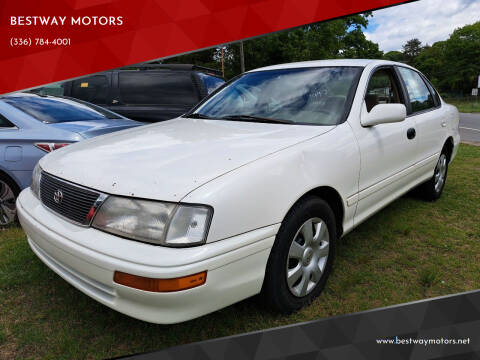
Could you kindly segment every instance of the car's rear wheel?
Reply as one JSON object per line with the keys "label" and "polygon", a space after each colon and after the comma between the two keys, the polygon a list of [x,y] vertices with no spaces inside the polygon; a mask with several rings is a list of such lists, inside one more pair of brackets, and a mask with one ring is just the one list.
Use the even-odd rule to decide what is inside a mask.
{"label": "car's rear wheel", "polygon": [[286,313],[297,310],[307,305],[320,294],[325,285],[333,263],[336,234],[336,226],[334,214],[328,203],[321,199],[313,196],[304,199],[295,205],[285,218],[278,233],[268,262],[262,294],[268,305],[275,310]]}
{"label": "car's rear wheel", "polygon": [[445,186],[448,172],[448,166],[449,158],[447,153],[444,149],[441,153],[437,162],[432,178],[421,186],[422,193],[425,199],[429,201],[434,201],[441,197],[441,195]]}
{"label": "car's rear wheel", "polygon": [[0,174],[0,227],[5,227],[13,223],[16,219],[16,199],[19,192],[18,188],[14,182],[10,178],[3,174]]}

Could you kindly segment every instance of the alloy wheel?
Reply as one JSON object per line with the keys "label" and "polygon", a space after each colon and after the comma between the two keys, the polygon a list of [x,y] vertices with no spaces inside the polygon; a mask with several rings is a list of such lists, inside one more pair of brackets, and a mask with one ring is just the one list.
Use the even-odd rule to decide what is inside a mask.
{"label": "alloy wheel", "polygon": [[442,153],[437,163],[434,174],[434,181],[435,191],[438,192],[441,190],[445,182],[447,166],[447,159],[446,155]]}
{"label": "alloy wheel", "polygon": [[291,293],[297,297],[302,297],[308,295],[316,286],[321,278],[326,266],[329,253],[329,232],[326,224],[321,218],[311,218],[304,223],[299,229],[295,235],[291,244],[288,254],[286,268],[286,278],[288,287]]}
{"label": "alloy wheel", "polygon": [[7,225],[11,223],[15,220],[16,212],[15,195],[12,189],[7,183],[0,179],[0,226]]}

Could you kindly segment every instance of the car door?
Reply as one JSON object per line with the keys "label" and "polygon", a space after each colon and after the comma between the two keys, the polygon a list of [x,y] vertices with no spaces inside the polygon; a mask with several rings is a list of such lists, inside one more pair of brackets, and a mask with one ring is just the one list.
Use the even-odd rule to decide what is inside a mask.
{"label": "car door", "polygon": [[[383,124],[367,127],[363,127],[359,119],[352,121],[351,125],[357,140],[361,157],[361,167],[359,177],[359,191],[355,198],[349,199],[350,203],[357,201],[357,208],[354,220],[356,224],[362,221],[397,197],[403,192],[408,185],[415,161],[416,139],[412,134],[415,124],[413,118],[407,118],[402,122]],[[381,66],[372,70],[364,94],[360,117],[365,117],[377,104],[398,103],[405,103],[405,95],[398,74],[392,66]]]}
{"label": "car door", "polygon": [[439,154],[447,136],[446,119],[444,119],[439,98],[432,86],[428,84],[422,75],[413,69],[399,66],[398,71],[403,82],[408,96],[409,107],[408,111],[409,117],[414,120],[417,137],[417,141],[416,162],[424,168],[423,171],[428,172],[433,171]]}
{"label": "car door", "polygon": [[16,142],[12,140],[12,134],[18,133],[18,129],[17,126],[0,113],[0,170],[6,171],[11,169],[11,165],[12,163],[21,161],[22,157],[22,147]]}
{"label": "car door", "polygon": [[106,107],[109,102],[110,91],[111,87],[111,73],[107,72],[102,74],[94,75],[74,80],[71,83],[70,96],[82,100],[101,106]]}
{"label": "car door", "polygon": [[[16,182],[20,189],[30,185],[31,175],[31,171],[39,158],[32,164],[30,148],[31,141],[19,122],[14,122],[10,112],[5,108],[4,104],[0,104],[0,170],[5,172]],[[39,153],[42,150],[37,149]]]}

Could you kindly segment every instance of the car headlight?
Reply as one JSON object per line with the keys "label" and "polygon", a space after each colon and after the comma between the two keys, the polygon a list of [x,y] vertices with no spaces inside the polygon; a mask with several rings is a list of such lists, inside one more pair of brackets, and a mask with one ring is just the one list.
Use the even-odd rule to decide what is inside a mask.
{"label": "car headlight", "polygon": [[40,182],[41,178],[42,170],[38,163],[37,164],[34,169],[32,175],[32,181],[30,187],[35,196],[40,199]]}
{"label": "car headlight", "polygon": [[155,201],[109,196],[101,206],[94,218],[92,226],[97,229],[127,238],[159,245],[178,247],[194,246],[205,243],[213,211],[210,207],[195,205],[177,204]]}

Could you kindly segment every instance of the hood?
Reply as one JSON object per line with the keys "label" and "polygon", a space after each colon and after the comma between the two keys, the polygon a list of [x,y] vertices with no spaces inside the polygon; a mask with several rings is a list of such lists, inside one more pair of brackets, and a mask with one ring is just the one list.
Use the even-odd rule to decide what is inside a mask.
{"label": "hood", "polygon": [[178,118],[173,120],[144,126],[83,141],[55,151],[41,159],[40,164],[44,171],[66,180],[107,193],[126,196],[177,202],[194,189],[211,180],[244,165],[285,148],[329,131],[334,126],[309,126]]}
{"label": "hood", "polygon": [[127,119],[104,119],[102,120],[94,120],[76,121],[57,123],[52,123],[48,124],[48,126],[67,131],[79,133],[83,138],[89,138],[113,132],[133,127],[142,125],[142,123]]}

